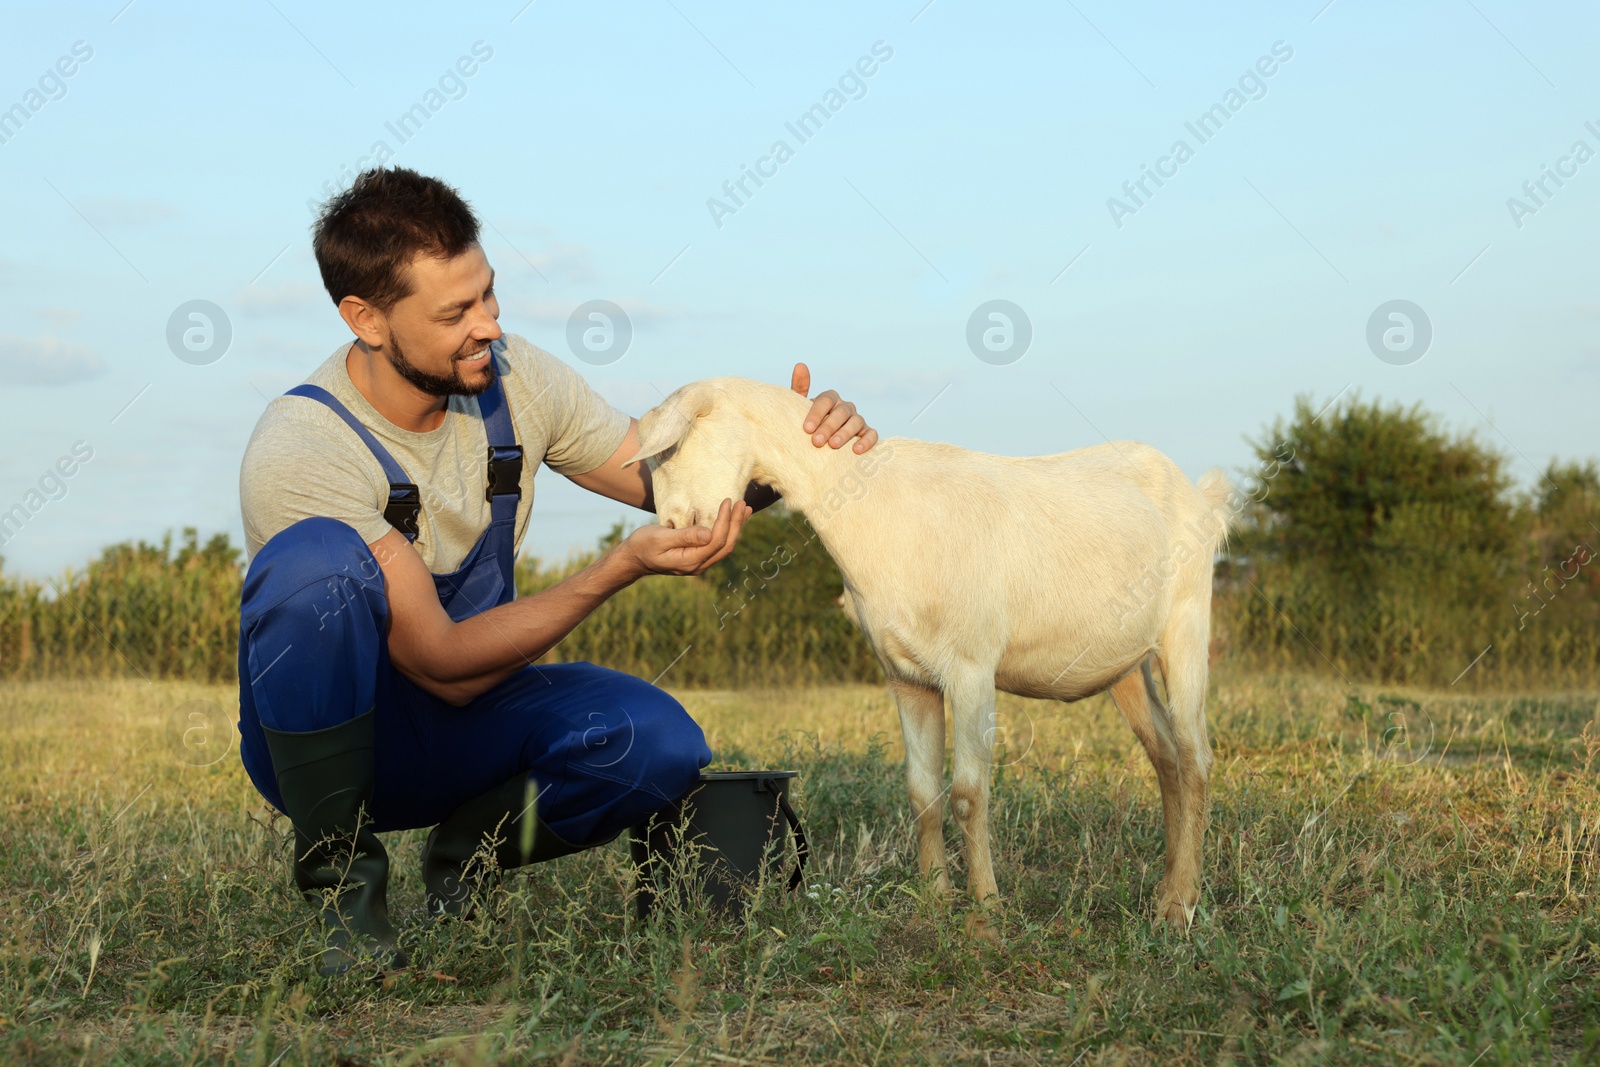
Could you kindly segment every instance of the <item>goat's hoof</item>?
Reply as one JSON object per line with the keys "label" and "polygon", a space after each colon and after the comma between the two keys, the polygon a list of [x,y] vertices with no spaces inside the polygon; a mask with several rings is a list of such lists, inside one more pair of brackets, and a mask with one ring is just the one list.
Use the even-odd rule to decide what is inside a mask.
{"label": "goat's hoof", "polygon": [[968,914],[964,922],[964,929],[967,936],[975,940],[987,942],[991,944],[999,944],[1001,940],[999,930],[992,920],[980,912],[976,911]]}

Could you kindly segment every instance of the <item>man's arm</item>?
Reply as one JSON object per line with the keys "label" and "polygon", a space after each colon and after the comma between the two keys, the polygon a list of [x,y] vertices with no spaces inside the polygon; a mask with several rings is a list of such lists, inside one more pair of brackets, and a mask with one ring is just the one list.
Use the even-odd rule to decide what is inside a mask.
{"label": "man's arm", "polygon": [[[618,449],[602,465],[584,474],[567,476],[576,484],[611,499],[654,513],[651,472],[646,462],[624,469],[621,464],[639,451],[638,419],[630,419],[629,429]],[[843,401],[835,390],[828,390],[814,397],[801,429],[810,434],[814,447],[828,445],[836,449],[857,438],[853,451],[861,455],[878,441],[877,431],[868,427],[852,403]],[[757,512],[779,500],[779,494],[769,486],[753,481],[746,488],[744,502]],[[794,369],[790,387],[804,397],[809,388],[810,376],[806,364],[798,363]]]}
{"label": "man's arm", "polygon": [[535,595],[495,607],[456,623],[442,607],[433,578],[419,554],[397,529],[369,545],[382,570],[389,609],[388,649],[392,665],[415,684],[453,706],[462,706],[549,651],[598,606],[623,587],[648,574],[699,574],[731,553],[750,511],[725,500],[710,531],[700,525],[677,531],[657,524],[640,528],[581,571]]}
{"label": "man's arm", "polygon": [[[439,602],[436,586],[420,556],[402,534],[392,530],[370,546],[383,571],[390,608],[389,653],[394,667],[422,688],[455,706],[462,706],[524,666],[543,656],[607,598],[645,574],[699,574],[731,553],[748,515],[779,498],[770,487],[751,481],[742,507],[726,501],[710,531],[698,526],[679,531],[655,524],[640,527],[586,568],[541,593],[484,611],[456,624]],[[653,513],[654,509],[649,467],[642,463],[625,470],[620,464],[639,450],[638,421],[630,418],[629,432],[611,457],[598,468],[569,479],[594,492]],[[857,454],[872,448],[878,436],[837,392],[829,390],[815,397],[801,429],[812,434],[813,445],[839,447],[855,438]],[[809,386],[809,370],[797,363],[790,387],[804,396]]]}

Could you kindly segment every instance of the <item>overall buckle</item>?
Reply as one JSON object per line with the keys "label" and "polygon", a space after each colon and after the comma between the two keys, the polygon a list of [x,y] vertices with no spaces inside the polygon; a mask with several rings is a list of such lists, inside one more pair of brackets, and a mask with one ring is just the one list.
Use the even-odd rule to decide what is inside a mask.
{"label": "overall buckle", "polygon": [[390,496],[384,514],[386,520],[410,539],[418,535],[421,506],[418,488],[414,483],[390,483]]}
{"label": "overall buckle", "polygon": [[521,446],[490,446],[488,448],[488,473],[485,500],[491,503],[495,495],[511,495],[520,500],[520,479],[523,461],[523,455]]}

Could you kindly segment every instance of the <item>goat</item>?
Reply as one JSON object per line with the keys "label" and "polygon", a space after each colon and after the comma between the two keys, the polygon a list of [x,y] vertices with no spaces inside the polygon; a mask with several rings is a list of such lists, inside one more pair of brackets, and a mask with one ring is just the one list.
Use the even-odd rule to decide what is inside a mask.
{"label": "goat", "polygon": [[[750,480],[769,485],[810,523],[841,572],[853,619],[870,643],[896,702],[905,743],[909,798],[916,818],[919,868],[948,902],[950,890],[943,833],[944,693],[950,696],[954,737],[951,807],[965,841],[970,889],[980,906],[966,920],[969,933],[994,941],[999,935],[984,914],[1000,899],[990,852],[988,809],[997,691],[1072,702],[1107,690],[1146,751],[1159,779],[1165,825],[1165,872],[1155,892],[1156,919],[1186,930],[1197,906],[1211,754],[1205,722],[1213,559],[1227,532],[1232,491],[1219,469],[1192,483],[1161,451],[1137,442],[1108,443],[1052,455],[1012,458],[902,437],[885,438],[865,453],[814,447],[799,427],[810,402],[790,390],[740,377],[718,377],[685,385],[640,419],[638,452],[623,464],[648,463],[658,521],[680,528],[715,516],[722,498],[740,501]],[[1151,665],[1160,670],[1168,701],[1159,695]]]}

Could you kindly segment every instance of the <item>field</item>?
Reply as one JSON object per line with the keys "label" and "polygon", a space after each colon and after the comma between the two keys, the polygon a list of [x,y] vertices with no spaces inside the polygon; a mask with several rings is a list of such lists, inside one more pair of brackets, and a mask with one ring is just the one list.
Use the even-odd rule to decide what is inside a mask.
{"label": "field", "polygon": [[800,771],[794,797],[815,849],[803,894],[786,900],[777,885],[764,887],[746,924],[672,910],[640,925],[625,902],[629,873],[624,842],[520,870],[480,918],[451,928],[425,928],[416,859],[425,831],[389,835],[392,911],[416,966],[383,982],[313,975],[312,911],[289,887],[287,825],[252,790],[225,735],[189,713],[211,706],[214,726],[233,719],[237,689],[174,682],[32,681],[0,685],[0,887],[0,1062],[50,1064],[703,1063],[1239,1064],[1248,1063],[1600,1063],[1599,729],[1595,692],[1515,696],[1387,688],[1224,672],[1214,676],[1209,716],[1216,755],[1202,907],[1188,935],[1153,929],[1149,904],[1162,860],[1159,800],[1146,758],[1106,697],[1068,706],[1002,697],[994,792],[997,870],[1005,900],[999,947],[971,945],[961,934],[962,904],[946,914],[930,904],[915,875],[897,719],[882,686],[675,692],[706,729],[720,767],[786,767]]}

